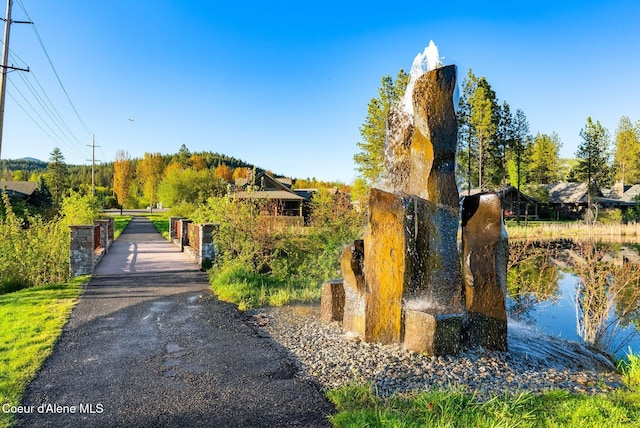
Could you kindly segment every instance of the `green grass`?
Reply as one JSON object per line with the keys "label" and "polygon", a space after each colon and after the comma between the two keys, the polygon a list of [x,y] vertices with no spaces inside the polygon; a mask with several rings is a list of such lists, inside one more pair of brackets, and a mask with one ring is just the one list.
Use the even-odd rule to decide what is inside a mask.
{"label": "green grass", "polygon": [[630,388],[640,392],[640,355],[634,355],[629,348],[629,352],[623,360],[621,360],[618,366],[622,374],[624,381]]}
{"label": "green grass", "polygon": [[117,239],[124,230],[133,217],[131,216],[121,216],[118,215],[114,216],[114,239]]}
{"label": "green grass", "polygon": [[338,413],[329,417],[335,427],[559,427],[640,427],[640,392],[636,390],[618,390],[606,396],[601,395],[593,396],[571,394],[561,391],[554,391],[538,396],[525,392],[515,395],[495,396],[488,400],[480,401],[471,394],[452,389],[448,391],[434,391],[411,395],[397,395],[387,398],[380,398],[369,386],[345,386],[328,392],[328,397],[336,406]]}
{"label": "green grass", "polygon": [[[54,343],[59,336],[71,310],[76,303],[82,289],[82,284],[87,281],[88,276],[74,278],[66,284],[45,285],[26,289],[0,296],[0,405],[6,404],[17,405],[27,384],[33,377],[45,359],[52,352]],[[11,425],[12,415],[0,412],[0,428]]]}
{"label": "green grass", "polygon": [[220,270],[214,269],[211,274],[211,281],[212,289],[220,300],[235,303],[240,310],[246,310],[254,307],[267,305],[280,306],[296,301],[308,301],[320,299],[320,289],[305,287],[295,287],[289,282],[267,275],[257,274],[238,263],[230,263]]}
{"label": "green grass", "polygon": [[169,232],[169,220],[165,214],[151,214],[146,216],[146,217],[150,219],[156,228],[159,233],[163,235],[166,239],[170,239]]}

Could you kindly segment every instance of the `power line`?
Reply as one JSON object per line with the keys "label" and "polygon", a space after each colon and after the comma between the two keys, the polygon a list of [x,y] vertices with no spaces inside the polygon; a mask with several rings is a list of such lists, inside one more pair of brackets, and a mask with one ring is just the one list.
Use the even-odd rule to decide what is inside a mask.
{"label": "power line", "polygon": [[[38,41],[53,71],[56,78],[64,93],[76,116],[84,128],[88,135],[92,135],[92,133],[83,120],[78,112],[69,95],[47,51],[37,29],[36,25],[33,23],[32,27]],[[32,21],[21,0],[16,0],[18,4],[29,20]]]}
{"label": "power line", "polygon": [[[40,119],[40,122],[34,118],[20,102],[19,100],[10,93],[8,94],[14,101],[27,115],[50,139],[64,146],[78,156],[85,156],[85,154],[79,151],[74,147],[66,143],[42,116],[15,84],[13,81],[10,81],[12,86],[30,108],[33,113]],[[44,129],[48,127],[48,131]]]}
{"label": "power line", "polygon": [[[48,110],[51,114],[52,120],[59,121],[73,139],[80,145],[82,145],[79,138],[74,133],[61,115],[37,77],[36,73],[32,70],[30,74],[26,75],[24,74],[20,74],[21,79],[33,95],[37,98],[44,109]],[[19,61],[24,62],[15,52],[11,51],[11,56],[17,58]],[[32,78],[35,83],[37,88],[28,80]]]}
{"label": "power line", "polygon": [[[1,60],[0,81],[0,156],[1,154],[2,140],[4,120],[4,115],[6,92],[7,75],[9,70],[17,70],[30,71],[27,69],[21,69],[14,67],[8,65],[10,34],[11,23],[15,22],[11,20],[12,0],[7,0],[7,4],[4,31],[2,56]],[[14,21],[17,23],[31,23],[24,21]]]}
{"label": "power line", "polygon": [[[80,141],[66,123],[45,92],[39,93],[27,77],[22,74],[20,76],[24,84],[43,111],[44,111],[51,121],[66,139],[73,143],[74,139],[79,147],[82,145]],[[15,81],[11,83],[15,86]],[[36,81],[38,80],[33,76]]]}

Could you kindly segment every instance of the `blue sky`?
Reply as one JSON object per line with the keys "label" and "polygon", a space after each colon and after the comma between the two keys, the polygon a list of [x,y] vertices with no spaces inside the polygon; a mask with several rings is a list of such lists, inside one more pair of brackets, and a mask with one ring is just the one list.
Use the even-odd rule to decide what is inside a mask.
{"label": "blue sky", "polygon": [[[23,79],[18,72],[10,72],[1,158],[35,157],[47,161],[54,146],[60,147],[68,164],[81,164],[91,157],[91,134],[95,134],[98,160],[113,161],[116,151],[123,148],[136,158],[147,152],[175,153],[183,143],[192,151],[213,151],[233,156],[285,175],[351,182],[357,174],[352,160],[369,100],[375,96],[382,76],[409,69],[414,57],[433,39],[447,64],[457,64],[460,83],[471,67],[477,76],[485,75],[499,98],[526,113],[532,132],[558,132],[563,144],[561,156],[572,157],[580,140],[579,133],[589,115],[614,133],[621,115],[640,121],[640,33],[637,29],[640,1],[607,1],[457,2],[455,7],[449,2],[362,2],[226,2],[190,0],[14,0],[13,20],[26,20],[21,4],[31,17],[63,84],[82,121],[71,108],[30,25],[14,24],[11,31],[12,64],[33,70]],[[35,76],[58,113],[46,113],[27,87]],[[63,120],[49,118],[59,113]],[[36,119],[38,126],[23,110]]]}

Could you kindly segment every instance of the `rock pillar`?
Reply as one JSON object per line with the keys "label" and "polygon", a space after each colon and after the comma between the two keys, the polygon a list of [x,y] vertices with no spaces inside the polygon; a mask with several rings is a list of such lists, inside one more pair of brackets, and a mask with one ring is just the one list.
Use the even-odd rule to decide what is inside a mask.
{"label": "rock pillar", "polygon": [[342,318],[344,329],[357,334],[363,340],[366,336],[366,286],[364,276],[364,240],[357,240],[344,249],[340,262],[343,276],[343,293],[342,302],[344,307]]}
{"label": "rock pillar", "polygon": [[369,222],[364,241],[364,276],[368,292],[366,296],[366,317],[365,340],[386,343],[400,342],[402,338],[402,312],[403,304],[409,309],[426,312],[432,314],[459,314],[463,312],[461,275],[457,251],[458,216],[451,211],[416,196],[395,194],[372,188],[369,203]]}
{"label": "rock pillar", "polygon": [[502,213],[501,201],[498,195],[490,193],[484,193],[465,197],[462,206],[462,250],[466,303],[466,314],[463,329],[463,341],[470,347],[481,346],[488,349],[507,351],[507,328],[506,297],[508,250],[508,241]]}
{"label": "rock pillar", "polygon": [[70,234],[71,238],[70,245],[70,277],[90,274],[93,272],[94,262],[94,225],[75,225],[70,227]]}

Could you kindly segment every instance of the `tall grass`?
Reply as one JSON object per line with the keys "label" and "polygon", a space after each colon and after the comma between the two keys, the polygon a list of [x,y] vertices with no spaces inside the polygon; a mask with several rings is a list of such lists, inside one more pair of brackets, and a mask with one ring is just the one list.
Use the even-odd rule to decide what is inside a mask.
{"label": "tall grass", "polygon": [[519,226],[512,222],[507,222],[507,231],[510,239],[516,239],[520,240],[529,239],[539,240],[544,239],[560,239],[591,240],[595,239],[602,240],[616,240],[628,238],[636,238],[640,237],[640,223],[618,223],[589,225],[581,221],[559,223],[555,222],[531,222],[528,226],[521,225]]}
{"label": "tall grass", "polygon": [[347,385],[327,393],[328,398],[335,404],[338,413],[329,417],[334,427],[590,427],[640,427],[640,395],[636,389],[621,389],[606,396],[600,395],[593,396],[572,394],[561,391],[553,391],[540,395],[523,392],[516,394],[497,395],[487,400],[479,400],[472,394],[458,390],[430,391],[413,394],[395,395],[385,398],[379,397],[371,387]]}
{"label": "tall grass", "polygon": [[636,355],[632,353],[630,348],[628,354],[620,362],[618,367],[622,374],[622,378],[625,383],[630,389],[640,393],[640,355]]}
{"label": "tall grass", "polygon": [[629,263],[624,263],[617,265],[605,259],[605,251],[600,247],[592,243],[579,243],[572,255],[572,265],[579,280],[575,297],[578,332],[584,341],[602,349],[615,353],[627,344],[623,342],[618,344],[612,343],[617,331],[623,326],[628,325],[640,316],[640,266]]}

